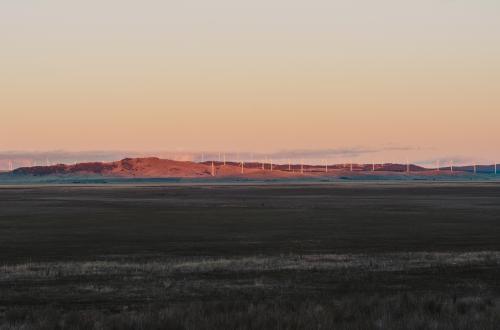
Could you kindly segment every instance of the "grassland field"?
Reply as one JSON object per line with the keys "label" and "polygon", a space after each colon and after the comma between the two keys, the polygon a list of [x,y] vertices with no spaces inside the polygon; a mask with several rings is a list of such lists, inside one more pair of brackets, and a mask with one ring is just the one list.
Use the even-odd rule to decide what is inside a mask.
{"label": "grassland field", "polygon": [[376,183],[355,182],[330,184],[186,185],[110,185],[0,186],[0,329],[349,329],[496,329],[500,323],[500,184],[493,182],[424,182]]}

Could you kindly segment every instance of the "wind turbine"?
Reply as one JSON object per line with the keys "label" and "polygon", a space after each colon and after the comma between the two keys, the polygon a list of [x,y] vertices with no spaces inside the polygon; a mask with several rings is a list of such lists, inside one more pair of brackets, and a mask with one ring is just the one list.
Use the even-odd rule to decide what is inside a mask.
{"label": "wind turbine", "polygon": [[224,152],[223,159],[224,165],[226,165],[226,155]]}
{"label": "wind turbine", "polygon": [[328,163],[326,159],[325,162],[325,173],[328,173]]}
{"label": "wind turbine", "polygon": [[241,161],[241,174],[244,174],[244,161]]}
{"label": "wind turbine", "polygon": [[452,174],[453,172],[453,160],[451,160],[450,163],[450,170]]}
{"label": "wind turbine", "polygon": [[273,161],[274,160],[270,159],[270,170],[272,173],[273,169]]}
{"label": "wind turbine", "polygon": [[494,166],[494,174],[497,175],[497,163],[495,163]]}
{"label": "wind turbine", "polygon": [[372,161],[372,172],[376,171],[375,170],[375,161]]}
{"label": "wind turbine", "polygon": [[211,174],[214,178],[215,176],[215,170],[214,163],[212,160],[211,165]]}
{"label": "wind turbine", "polygon": [[291,172],[291,161],[289,158],[288,163],[288,171]]}
{"label": "wind turbine", "polygon": [[407,161],[407,173],[410,173],[410,164],[408,158]]}
{"label": "wind turbine", "polygon": [[477,174],[477,166],[475,162],[473,168],[474,174]]}

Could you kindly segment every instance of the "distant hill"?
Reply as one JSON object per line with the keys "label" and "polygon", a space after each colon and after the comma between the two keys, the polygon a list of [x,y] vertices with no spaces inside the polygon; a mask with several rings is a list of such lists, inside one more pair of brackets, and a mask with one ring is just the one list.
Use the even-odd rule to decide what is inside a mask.
{"label": "distant hill", "polygon": [[211,176],[211,167],[206,165],[190,162],[186,162],[167,160],[152,157],[150,158],[127,158],[120,161],[105,163],[101,162],[83,163],[72,165],[66,165],[62,164],[49,166],[40,166],[19,168],[13,171],[13,175],[30,175],[35,176],[58,175],[95,175],[115,177],[196,177]]}
{"label": "distant hill", "polygon": [[[242,168],[241,163],[231,162],[226,163],[209,161],[201,163],[186,161],[177,161],[150,157],[148,158],[126,158],[122,160],[113,162],[101,162],[81,163],[73,165],[62,164],[49,166],[43,166],[25,167],[14,170],[11,174],[15,177],[43,177],[47,176],[68,177],[76,177],[89,176],[123,178],[230,178],[269,179],[278,178],[331,177],[391,177],[405,175],[408,169],[407,164],[352,164],[338,164],[326,166],[300,164],[272,165],[268,163],[264,164],[256,162],[245,163]],[[455,167],[453,174],[448,167],[438,171],[414,165],[409,165],[410,172],[414,175],[427,177],[434,176],[468,175],[474,170],[473,166]],[[493,173],[494,166],[477,166],[477,173]]]}

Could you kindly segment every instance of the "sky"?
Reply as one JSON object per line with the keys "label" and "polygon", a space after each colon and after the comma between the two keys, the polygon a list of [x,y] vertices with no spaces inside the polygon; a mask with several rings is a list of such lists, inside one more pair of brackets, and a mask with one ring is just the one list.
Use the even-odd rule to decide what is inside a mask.
{"label": "sky", "polygon": [[179,154],[207,152],[251,153],[335,160],[412,162],[429,163],[438,159],[468,162],[500,162],[500,2],[496,0],[351,0],[255,0],[251,1],[225,0],[144,1],[116,0],[34,0],[12,1],[0,1],[0,153],[29,152],[36,154],[50,151],[127,153],[156,154],[169,151]]}

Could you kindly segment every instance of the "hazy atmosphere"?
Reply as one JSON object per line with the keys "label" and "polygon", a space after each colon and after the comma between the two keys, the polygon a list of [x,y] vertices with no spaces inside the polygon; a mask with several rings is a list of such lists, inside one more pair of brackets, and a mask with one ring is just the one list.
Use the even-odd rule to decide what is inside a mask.
{"label": "hazy atmosphere", "polygon": [[[329,157],[339,161],[394,161],[433,162],[439,158],[493,163],[499,157],[500,137],[497,131],[500,113],[500,2],[491,0],[391,1],[216,1],[28,1],[4,1],[0,6],[1,71],[0,80],[0,151],[42,152],[61,150],[67,152],[119,150],[136,154],[222,152],[267,154],[290,153],[307,158],[307,151],[321,152],[314,159]],[[352,154],[338,151],[368,151]]]}
{"label": "hazy atmosphere", "polygon": [[161,329],[317,330],[321,329],[448,330],[499,330],[500,317],[500,0],[143,0],[0,0],[0,330],[41,329],[138,330]]}

